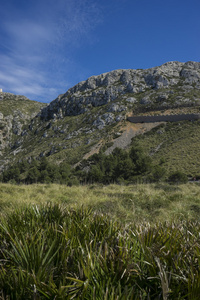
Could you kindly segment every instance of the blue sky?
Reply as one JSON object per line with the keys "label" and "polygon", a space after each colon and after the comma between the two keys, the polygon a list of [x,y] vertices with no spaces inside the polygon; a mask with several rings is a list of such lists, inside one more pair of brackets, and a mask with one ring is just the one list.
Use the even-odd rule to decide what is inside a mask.
{"label": "blue sky", "polygon": [[0,21],[0,87],[6,92],[24,95],[31,99],[49,103],[60,94],[65,92],[71,87],[80,81],[85,80],[92,75],[96,75],[116,69],[144,69],[160,65],[168,61],[200,61],[200,0],[169,0],[165,1],[153,0],[16,0],[1,1]]}

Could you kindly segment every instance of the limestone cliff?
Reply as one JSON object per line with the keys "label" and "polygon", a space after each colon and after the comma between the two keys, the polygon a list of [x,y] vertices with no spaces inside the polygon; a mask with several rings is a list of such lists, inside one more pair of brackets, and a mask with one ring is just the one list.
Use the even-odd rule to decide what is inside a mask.
{"label": "limestone cliff", "polygon": [[69,89],[65,94],[59,96],[46,107],[42,111],[41,115],[44,119],[61,118],[65,116],[74,116],[84,113],[94,107],[110,104],[108,111],[113,112],[125,110],[127,105],[136,103],[138,104],[151,106],[154,105],[159,105],[164,106],[170,104],[176,105],[196,103],[200,101],[200,93],[194,94],[194,90],[200,91],[200,62],[189,62],[185,63],[177,62],[169,62],[158,67],[144,70],[134,70],[130,69],[126,70],[117,70],[102,74],[97,76],[93,76]]}
{"label": "limestone cliff", "polygon": [[[200,103],[200,62],[169,62],[157,67],[143,70],[141,69],[116,70],[96,76],[93,76],[69,89],[65,94],[60,95],[48,105],[30,100],[23,96],[18,96],[7,93],[0,93],[0,168],[4,168],[6,164],[24,159],[30,160],[33,156],[37,158],[45,156],[59,163],[65,161],[74,164],[80,160],[95,147],[108,143],[112,140],[113,136],[121,136],[122,125],[125,125],[127,117],[131,112],[138,113],[151,111],[158,109],[174,109],[178,107],[196,107],[199,113]],[[197,113],[192,111],[187,111],[183,113]]]}

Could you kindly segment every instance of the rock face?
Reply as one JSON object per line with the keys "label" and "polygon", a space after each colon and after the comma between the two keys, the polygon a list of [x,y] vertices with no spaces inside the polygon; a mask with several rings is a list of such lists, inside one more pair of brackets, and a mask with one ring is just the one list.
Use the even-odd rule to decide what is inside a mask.
{"label": "rock face", "polygon": [[9,100],[14,100],[12,99],[19,100],[29,100],[28,98],[22,95],[17,95],[10,93],[4,92],[0,92],[0,100],[6,100],[4,99]]}
{"label": "rock face", "polygon": [[15,94],[1,92],[0,95],[0,159],[5,155],[3,151],[6,147],[9,151],[15,148],[22,143],[19,137],[26,135],[27,131],[23,128],[39,113],[41,107],[46,105],[35,101],[30,101],[27,97],[19,95],[13,95]]}
{"label": "rock face", "polygon": [[101,139],[108,140],[112,137],[112,129],[116,125],[122,126],[118,122],[123,121],[131,111],[137,112],[163,108],[182,106],[200,105],[200,62],[189,62],[185,63],[177,62],[169,62],[160,66],[145,70],[139,69],[117,70],[102,74],[97,76],[93,76],[69,89],[65,94],[60,95],[53,101],[47,105],[30,100],[23,96],[18,96],[7,93],[0,93],[0,170],[11,161],[19,161],[24,159],[31,160],[31,157],[39,158],[45,156],[53,156],[60,161],[68,159],[68,162],[74,164],[82,158],[82,154],[87,152],[92,145],[98,144]]}
{"label": "rock face", "polygon": [[[55,115],[60,118],[67,116],[73,116],[81,114],[87,111],[92,107],[102,106],[119,99],[119,103],[109,107],[111,112],[118,110],[121,100],[125,100],[130,103],[136,103],[139,94],[143,93],[143,96],[140,100],[140,104],[149,104],[153,103],[152,98],[161,90],[165,90],[165,92],[160,93],[159,98],[157,95],[157,102],[161,103],[166,101],[173,92],[169,90],[175,88],[179,89],[179,97],[181,94],[184,101],[184,93],[192,88],[200,90],[200,62],[189,62],[185,63],[177,62],[168,62],[159,67],[143,70],[135,70],[131,69],[125,70],[117,70],[102,74],[98,76],[93,76],[69,89],[65,94],[61,95],[49,104],[41,113],[41,117],[45,119],[51,119],[55,117]],[[191,99],[195,101],[200,99]],[[182,88],[184,86],[185,90]]]}

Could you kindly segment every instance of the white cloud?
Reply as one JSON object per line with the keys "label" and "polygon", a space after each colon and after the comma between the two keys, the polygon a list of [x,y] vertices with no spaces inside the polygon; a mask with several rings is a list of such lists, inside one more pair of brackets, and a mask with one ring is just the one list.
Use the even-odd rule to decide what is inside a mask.
{"label": "white cloud", "polygon": [[79,47],[84,40],[90,40],[92,31],[98,23],[100,19],[99,10],[94,1],[90,0],[47,0],[36,0],[26,7],[26,11],[21,11],[17,6],[9,9],[9,19],[8,12],[4,11],[5,18],[0,19],[0,29],[2,33],[2,44],[5,47],[0,47],[0,59],[1,63],[0,72],[0,84],[4,90],[12,90],[12,92],[23,94],[29,98],[42,99],[45,101],[53,100],[59,93],[63,92],[64,86],[69,87],[67,83],[70,79],[73,64],[73,60],[72,56],[74,47]]}

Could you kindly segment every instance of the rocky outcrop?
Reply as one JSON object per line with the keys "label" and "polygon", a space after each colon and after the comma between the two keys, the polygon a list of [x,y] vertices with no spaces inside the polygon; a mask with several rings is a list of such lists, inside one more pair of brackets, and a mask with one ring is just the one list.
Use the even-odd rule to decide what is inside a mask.
{"label": "rocky outcrop", "polygon": [[0,92],[0,100],[29,100],[28,98],[22,95],[17,95],[10,93],[4,92]]}
{"label": "rocky outcrop", "polygon": [[[89,110],[93,107],[96,107],[108,104],[111,102],[115,101],[115,104],[109,106],[108,112],[112,112],[124,109],[123,103],[121,102],[126,101],[132,104],[137,102],[143,105],[149,105],[155,102],[154,100],[158,102],[166,102],[170,95],[171,100],[175,89],[179,89],[179,93],[182,97],[184,102],[186,92],[190,90],[191,88],[200,89],[200,63],[196,62],[189,62],[185,63],[177,62],[169,62],[159,67],[143,70],[135,70],[131,69],[125,70],[117,70],[102,74],[97,76],[93,76],[69,89],[65,94],[61,95],[53,101],[45,108],[42,110],[41,117],[45,119],[60,118],[66,116],[79,115]],[[162,89],[166,90],[154,99],[156,94]],[[143,95],[142,99],[140,96],[141,92]],[[198,99],[193,99],[194,101],[199,100],[200,96]]]}
{"label": "rocky outcrop", "polygon": [[[89,146],[99,142],[100,139],[108,139],[111,132],[115,127],[116,123],[124,120],[132,112],[136,114],[153,110],[172,108],[179,106],[183,106],[200,105],[200,63],[196,62],[189,62],[185,63],[177,62],[169,62],[160,66],[145,70],[139,69],[117,70],[102,74],[97,76],[93,76],[69,89],[66,93],[58,96],[55,100],[48,104],[35,103],[23,96],[18,96],[8,93],[0,93],[0,169],[4,167],[7,162],[11,161],[25,159],[23,158],[50,156],[62,150],[64,152],[59,159],[62,160],[62,155],[71,162],[69,153],[70,149],[74,149],[79,147],[76,154],[74,150],[72,155],[77,156],[74,160],[74,164],[78,156],[81,160],[81,153],[88,151]],[[119,129],[123,124],[119,123]]]}
{"label": "rocky outcrop", "polygon": [[26,135],[27,131],[24,126],[28,125],[31,121],[31,119],[35,117],[39,112],[41,107],[47,105],[38,102],[29,100],[27,97],[20,95],[16,95],[9,93],[4,92],[0,92],[0,156],[1,158],[6,154],[2,151],[7,148],[8,152],[12,149],[18,147],[18,145],[22,144],[22,137]]}

